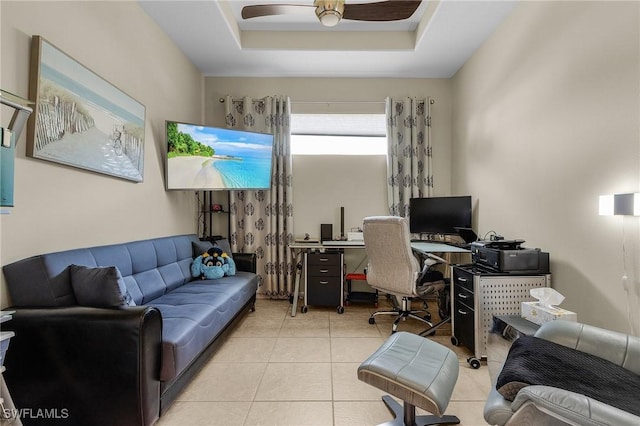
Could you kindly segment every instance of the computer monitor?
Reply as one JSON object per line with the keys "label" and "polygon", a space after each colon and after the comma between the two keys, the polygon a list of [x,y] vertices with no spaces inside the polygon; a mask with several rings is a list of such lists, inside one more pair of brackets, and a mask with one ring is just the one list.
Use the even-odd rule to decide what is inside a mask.
{"label": "computer monitor", "polygon": [[460,227],[467,228],[471,228],[472,216],[472,209],[471,196],[450,196],[446,197],[437,197],[415,198],[410,198],[410,211],[409,220],[411,233],[448,234],[458,235],[456,228]]}

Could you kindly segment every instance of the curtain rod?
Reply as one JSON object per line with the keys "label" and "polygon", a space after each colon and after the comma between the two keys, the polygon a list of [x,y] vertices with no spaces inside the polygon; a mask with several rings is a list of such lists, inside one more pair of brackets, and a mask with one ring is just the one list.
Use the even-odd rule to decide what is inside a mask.
{"label": "curtain rod", "polygon": [[[385,104],[385,101],[298,101],[292,100],[291,103],[294,104]],[[220,97],[219,100],[220,103],[224,103],[226,98]],[[435,104],[435,100],[431,98],[430,103],[431,105]]]}
{"label": "curtain rod", "polygon": [[298,101],[292,100],[291,103],[294,104],[385,104],[385,101]]}

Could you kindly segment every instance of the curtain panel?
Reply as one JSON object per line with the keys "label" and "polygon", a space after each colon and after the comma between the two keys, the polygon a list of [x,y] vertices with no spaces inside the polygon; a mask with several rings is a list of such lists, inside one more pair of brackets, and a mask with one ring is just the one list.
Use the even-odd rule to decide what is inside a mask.
{"label": "curtain panel", "polygon": [[387,161],[387,186],[389,215],[407,217],[409,213],[409,202],[410,198],[431,196],[433,192],[432,150],[430,112],[431,99],[403,98],[394,98],[388,97],[386,101],[387,137],[388,146]]}
{"label": "curtain panel", "polygon": [[294,270],[292,256],[287,244],[293,242],[292,161],[290,151],[290,99],[283,96],[266,97],[259,99],[245,98],[237,99],[227,96],[225,100],[225,120],[227,128],[274,134],[274,139],[271,190],[254,190],[230,191],[229,197],[231,221],[230,240],[233,251],[257,253],[258,293],[274,298],[287,298],[292,294]]}

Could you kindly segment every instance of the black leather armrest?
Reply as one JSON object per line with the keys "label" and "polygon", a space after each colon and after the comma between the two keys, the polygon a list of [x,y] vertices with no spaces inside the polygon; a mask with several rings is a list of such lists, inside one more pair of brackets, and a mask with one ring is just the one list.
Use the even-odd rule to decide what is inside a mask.
{"label": "black leather armrest", "polygon": [[240,271],[256,273],[257,269],[257,262],[255,253],[233,253],[232,255],[236,265],[236,269]]}
{"label": "black leather armrest", "polygon": [[[6,355],[4,376],[16,406],[27,410],[23,420],[24,425],[40,424],[89,425],[152,425],[159,416],[161,344],[162,324],[160,312],[154,308],[141,306],[118,309],[103,309],[83,307],[16,309],[13,319],[3,324],[3,329],[15,331]],[[56,419],[49,416],[37,417],[38,413],[55,413]]]}

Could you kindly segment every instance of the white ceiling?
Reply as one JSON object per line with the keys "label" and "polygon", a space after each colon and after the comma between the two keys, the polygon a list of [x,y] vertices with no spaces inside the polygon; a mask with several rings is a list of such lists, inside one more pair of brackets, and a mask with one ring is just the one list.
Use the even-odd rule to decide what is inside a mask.
{"label": "white ceiling", "polygon": [[[308,14],[266,17],[242,20],[241,9],[247,5],[280,3],[310,5],[314,0],[139,0],[140,5],[147,13],[206,76],[265,77],[361,77],[450,78],[465,63],[515,7],[517,0],[500,0],[494,1],[424,0],[410,19],[392,22],[360,22],[343,20],[334,27],[326,28],[319,23],[312,8],[308,8]],[[366,3],[380,0],[346,0],[347,3]]]}

